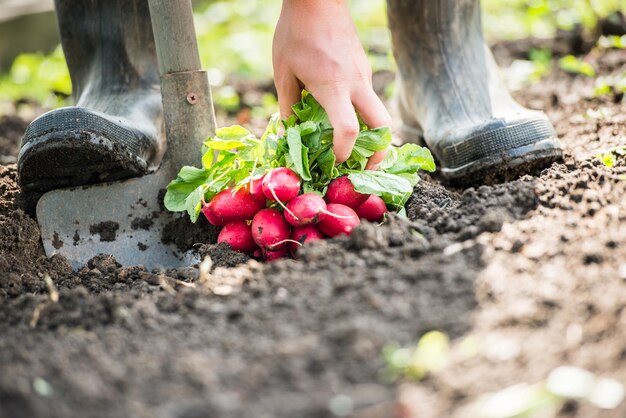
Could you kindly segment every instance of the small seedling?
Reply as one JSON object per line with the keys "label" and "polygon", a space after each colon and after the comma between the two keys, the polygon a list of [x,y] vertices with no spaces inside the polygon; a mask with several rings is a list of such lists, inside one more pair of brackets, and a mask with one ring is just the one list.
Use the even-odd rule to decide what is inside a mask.
{"label": "small seedling", "polygon": [[559,67],[563,70],[570,73],[575,74],[580,74],[589,77],[594,77],[596,73],[595,69],[588,63],[572,55],[568,55],[563,57],[559,61]]}
{"label": "small seedling", "polygon": [[619,146],[598,154],[596,156],[606,167],[611,168],[615,166],[617,156],[626,156],[626,146]]}

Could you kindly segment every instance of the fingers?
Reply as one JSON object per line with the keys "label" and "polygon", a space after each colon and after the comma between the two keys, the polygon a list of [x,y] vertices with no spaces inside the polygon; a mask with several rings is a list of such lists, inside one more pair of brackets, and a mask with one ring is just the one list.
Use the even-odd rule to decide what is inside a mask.
{"label": "fingers", "polygon": [[379,151],[373,154],[369,159],[367,164],[366,165],[366,170],[378,170],[387,153],[387,149],[383,151]]}
{"label": "fingers", "polygon": [[[371,128],[376,128],[384,126],[391,127],[391,116],[385,107],[382,102],[371,88],[363,88],[353,94],[352,100],[356,108],[366,125]],[[384,159],[386,155],[386,150],[377,152],[370,157],[366,166],[367,170],[377,170]]]}
{"label": "fingers", "polygon": [[320,104],[326,111],[333,129],[333,150],[338,164],[345,161],[349,158],[359,132],[359,124],[350,97],[348,93],[335,90],[331,92],[314,94],[314,96]]}
{"label": "fingers", "polygon": [[301,90],[299,82],[295,77],[291,76],[275,82],[278,97],[281,119],[286,119],[293,113],[292,106],[301,100]]}
{"label": "fingers", "polygon": [[382,102],[373,90],[369,88],[364,87],[354,92],[352,96],[352,101],[356,109],[365,123],[370,128],[376,128],[391,125],[391,117],[389,113]]}
{"label": "fingers", "polygon": [[[367,86],[358,90],[350,97],[349,93],[335,89],[324,92],[318,92],[314,93],[315,98],[326,111],[333,129],[333,150],[335,154],[337,163],[342,163],[349,158],[359,132],[359,123],[355,113],[354,106],[366,124],[372,128],[391,126],[391,118],[387,110],[371,87]],[[291,106],[299,100],[301,96],[299,84],[294,77],[293,83],[277,83],[277,87],[282,119],[287,118],[292,112]],[[376,170],[384,159],[387,151],[379,151],[370,157],[365,169]]]}

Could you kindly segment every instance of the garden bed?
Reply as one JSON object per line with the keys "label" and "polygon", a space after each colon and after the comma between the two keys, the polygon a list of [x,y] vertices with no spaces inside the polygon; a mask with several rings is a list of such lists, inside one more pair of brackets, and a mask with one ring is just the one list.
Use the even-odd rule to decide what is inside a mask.
{"label": "garden bed", "polygon": [[[320,242],[304,247],[299,259],[263,264],[232,253],[224,246],[205,245],[202,250],[213,257],[213,268],[202,271],[192,267],[158,273],[118,264],[109,256],[97,256],[76,273],[62,257],[45,258],[32,208],[32,199],[20,193],[14,164],[0,166],[0,416],[13,417],[314,417],[352,415],[358,417],[464,417],[480,396],[520,383],[541,383],[553,368],[571,364],[626,383],[626,179],[626,164],[620,160],[610,169],[595,154],[625,143],[626,107],[616,95],[593,98],[594,79],[554,71],[540,82],[515,95],[525,105],[546,110],[566,148],[566,157],[545,170],[503,183],[463,188],[446,185],[436,175],[423,177],[407,206],[408,219],[393,218],[383,226],[362,225],[349,237]],[[429,330],[439,330],[450,336],[453,349],[471,336],[477,347],[472,356],[449,358],[444,367],[418,382],[401,377],[392,383],[385,375],[384,348],[393,344],[411,348]],[[605,412],[585,401],[567,401],[559,417],[625,417],[626,402]],[[8,162],[18,149],[14,144],[25,125],[11,116],[0,123],[0,150]],[[601,76],[626,71],[626,53],[613,49],[593,60]]]}

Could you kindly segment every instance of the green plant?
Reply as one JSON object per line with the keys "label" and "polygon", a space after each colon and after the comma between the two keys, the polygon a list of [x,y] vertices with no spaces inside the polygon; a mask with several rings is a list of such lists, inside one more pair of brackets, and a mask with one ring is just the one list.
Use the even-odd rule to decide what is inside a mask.
{"label": "green plant", "polygon": [[594,77],[596,73],[595,69],[588,63],[579,58],[572,55],[567,55],[559,59],[559,67],[563,70],[570,73],[584,75],[590,77]]}
{"label": "green plant", "polygon": [[619,146],[600,153],[596,155],[596,158],[600,160],[606,167],[611,168],[615,166],[617,156],[626,156],[626,146]]}
{"label": "green plant", "polygon": [[386,381],[394,381],[401,377],[405,377],[412,380],[421,380],[429,373],[437,372],[443,368],[447,364],[450,354],[450,345],[448,336],[440,331],[431,331],[424,334],[413,349],[409,348],[403,348],[395,344],[391,344],[385,347],[382,353],[386,366],[381,372],[381,378]]}
{"label": "green plant", "polygon": [[490,0],[482,2],[483,18],[486,33],[489,39],[493,40],[508,39],[519,39],[528,37],[545,38],[555,37],[557,30],[564,30],[569,31],[580,25],[585,32],[592,32],[597,26],[599,19],[604,18],[618,11],[626,11],[626,3],[622,0]]}
{"label": "green plant", "polygon": [[3,75],[0,79],[0,96],[13,101],[28,98],[38,101],[45,107],[57,107],[67,104],[67,98],[71,93],[71,82],[62,50],[59,46],[53,53],[47,56],[40,53],[30,54],[21,54],[16,58],[7,74]]}
{"label": "green plant", "polygon": [[616,93],[622,93],[626,92],[626,72],[620,74],[611,76],[597,78],[595,82],[594,96],[598,97],[606,95],[610,95]]}
{"label": "green plant", "polygon": [[407,144],[399,148],[391,147],[379,171],[364,171],[368,158],[376,152],[387,149],[391,142],[391,132],[388,127],[369,129],[363,122],[353,150],[347,161],[337,165],[332,146],[333,131],[327,113],[311,95],[304,91],[302,101],[293,106],[294,115],[282,122],[283,134],[279,134],[280,122],[277,114],[272,118],[263,137],[259,140],[247,130],[239,126],[218,129],[215,137],[207,139],[202,150],[202,168],[183,167],[175,180],[168,186],[164,201],[167,208],[172,211],[187,211],[192,221],[196,222],[203,204],[228,187],[239,188],[264,175],[272,168],[287,167],[300,176],[302,193],[315,192],[324,195],[330,182],[339,176],[347,176],[358,193],[379,195],[391,209],[401,212],[419,178],[417,171],[421,170],[434,171],[435,167],[432,155],[427,149],[414,144]]}
{"label": "green plant", "polygon": [[617,49],[622,49],[626,48],[626,35],[619,36],[615,35],[610,35],[608,36],[601,36],[598,40],[597,45],[599,48],[608,49],[612,48]]}

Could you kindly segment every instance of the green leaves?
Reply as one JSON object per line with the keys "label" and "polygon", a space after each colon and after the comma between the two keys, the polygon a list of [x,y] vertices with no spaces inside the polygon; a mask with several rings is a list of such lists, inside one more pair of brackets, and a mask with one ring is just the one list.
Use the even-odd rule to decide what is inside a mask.
{"label": "green leaves", "polygon": [[328,129],[332,129],[327,113],[311,94],[303,90],[302,99],[299,103],[295,104],[292,108],[295,115],[301,123],[304,122],[312,122],[318,124],[322,130]]}
{"label": "green leaves", "polygon": [[347,175],[357,191],[361,193],[370,194],[381,196],[387,193],[391,195],[411,193],[414,188],[410,181],[402,177],[380,171],[364,171],[360,172],[353,172]]}
{"label": "green leaves", "polygon": [[292,168],[300,177],[304,181],[310,181],[312,178],[309,169],[308,148],[302,144],[301,133],[300,129],[294,128],[289,128],[287,131],[287,141],[289,148],[289,153],[286,159],[287,163],[287,167]]}
{"label": "green leaves", "polygon": [[189,194],[185,200],[185,209],[189,215],[192,222],[195,223],[201,210],[202,206],[202,200],[205,193],[206,187],[205,185],[200,185],[190,194]]}
{"label": "green leaves", "polygon": [[594,67],[590,64],[572,55],[567,55],[559,59],[559,67],[563,70],[570,73],[579,74],[584,75],[588,77],[594,77],[596,74]]}
{"label": "green leaves", "polygon": [[216,136],[207,142],[214,143],[229,141],[238,141],[243,140],[247,138],[254,138],[254,136],[247,130],[239,125],[234,125],[229,127],[219,128],[216,131]]}
{"label": "green leaves", "polygon": [[392,137],[390,128],[385,127],[368,130],[362,130],[359,134],[357,138],[351,155],[346,163],[349,168],[357,170],[364,170],[368,160],[375,152],[387,149],[391,143]]}
{"label": "green leaves", "polygon": [[[218,129],[215,136],[206,140],[203,146],[202,168],[183,167],[175,180],[168,185],[165,200],[166,209],[173,211],[186,211],[195,223],[202,208],[202,201],[208,201],[216,194],[228,187],[239,187],[275,167],[288,167],[298,174],[302,181],[302,191],[324,194],[329,183],[339,175],[348,175],[356,190],[363,193],[380,195],[391,209],[401,211],[419,178],[418,170],[434,171],[435,167],[432,156],[428,150],[411,143],[398,148],[390,147],[392,137],[390,127],[370,129],[360,121],[360,131],[351,154],[346,162],[337,165],[333,149],[333,130],[325,111],[311,94],[303,91],[302,100],[293,107],[294,115],[281,122],[285,133],[279,136],[280,120],[277,115],[272,117],[261,140],[239,125]],[[377,151],[390,150],[379,171],[364,171],[368,159]]]}
{"label": "green leaves", "polygon": [[597,154],[596,156],[605,166],[609,168],[613,168],[617,162],[616,159],[617,156],[626,156],[626,146],[619,146],[614,148],[610,149],[605,152]]}
{"label": "green leaves", "polygon": [[[237,187],[250,180],[250,175],[265,164],[265,155],[274,155],[276,138],[272,132],[266,133],[264,142],[259,141],[248,131],[239,125],[218,129],[215,137],[207,139],[203,145],[202,169],[186,166],[181,169],[176,178],[168,185],[164,200],[164,204],[168,210],[177,212],[185,211],[189,214],[191,221],[195,222],[202,208],[202,200],[207,201],[222,190],[228,187]],[[267,130],[274,129],[274,126],[269,126]]]}
{"label": "green leaves", "polygon": [[[340,169],[340,172],[347,174],[349,178],[358,192],[379,195],[389,207],[396,211],[400,211],[410,196],[414,187],[419,180],[418,171],[423,170],[431,172],[435,170],[434,160],[429,150],[414,144],[406,144],[399,148],[390,147],[387,155],[381,166],[379,171],[362,171],[367,160],[358,160],[362,166],[357,167],[357,171]],[[368,150],[374,150],[373,145]],[[389,132],[389,141],[391,141],[391,136]],[[377,144],[375,140],[371,144]],[[371,134],[368,139],[372,139]]]}
{"label": "green leaves", "polygon": [[174,212],[187,210],[186,199],[195,189],[205,184],[209,176],[209,171],[205,169],[199,169],[194,167],[184,166],[181,170],[175,180],[174,180],[168,185],[164,200],[165,207],[169,210]]}
{"label": "green leaves", "polygon": [[348,177],[352,183],[356,191],[366,194],[374,194],[381,197],[390,208],[397,211],[402,208],[412,193],[413,189],[419,178],[416,173],[411,179],[406,177],[381,171],[366,171],[354,172],[348,172]]}
{"label": "green leaves", "polygon": [[422,170],[430,172],[434,172],[436,168],[431,152],[427,148],[421,147],[415,144],[406,144],[399,148],[390,148],[388,153],[385,159],[381,165],[381,170],[394,174],[413,173]]}

